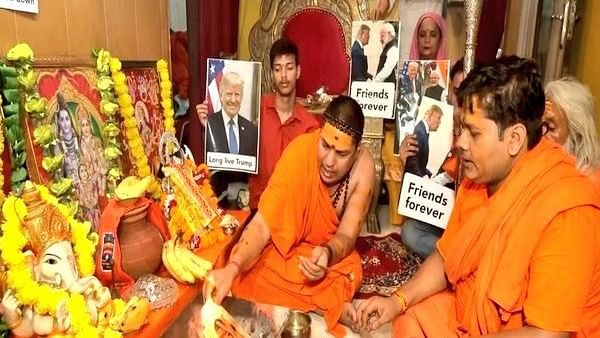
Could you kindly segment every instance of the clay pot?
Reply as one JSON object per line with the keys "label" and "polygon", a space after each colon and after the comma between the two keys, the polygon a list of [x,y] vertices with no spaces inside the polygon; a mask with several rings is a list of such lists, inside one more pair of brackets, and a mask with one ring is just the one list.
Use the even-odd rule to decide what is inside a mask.
{"label": "clay pot", "polygon": [[163,241],[162,235],[156,227],[146,220],[148,205],[132,210],[122,217],[118,231],[118,237],[120,245],[122,261],[121,264],[123,271],[125,272],[136,280],[142,275],[147,274],[154,273],[160,265]]}

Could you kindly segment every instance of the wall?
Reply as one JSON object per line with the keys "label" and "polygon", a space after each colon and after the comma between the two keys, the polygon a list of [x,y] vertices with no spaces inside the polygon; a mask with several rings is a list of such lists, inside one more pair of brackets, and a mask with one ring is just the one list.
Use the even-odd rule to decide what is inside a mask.
{"label": "wall", "polygon": [[[596,0],[584,0],[586,1],[578,0],[579,6],[583,6],[581,9],[582,17],[575,32],[571,61],[569,69],[578,79],[589,86],[594,97],[596,112],[596,120],[600,122],[600,39],[597,34],[600,29],[600,1]],[[600,130],[600,123],[597,123],[597,129]]]}
{"label": "wall", "polygon": [[0,22],[2,23],[0,45],[0,51],[2,58],[15,43],[26,42],[32,47],[37,58],[56,57],[84,61],[90,60],[91,48],[106,48],[114,55],[124,60],[155,60],[159,58],[167,58],[169,54],[169,34],[167,0],[52,0],[50,1],[39,1],[39,14],[33,14],[0,9]]}

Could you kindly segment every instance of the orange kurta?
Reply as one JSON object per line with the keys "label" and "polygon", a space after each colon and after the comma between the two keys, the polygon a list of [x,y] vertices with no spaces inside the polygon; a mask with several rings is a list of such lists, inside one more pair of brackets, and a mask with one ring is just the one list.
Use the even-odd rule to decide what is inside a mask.
{"label": "orange kurta", "polygon": [[318,282],[309,282],[299,269],[298,255],[310,257],[313,246],[325,245],[334,235],[340,222],[333,207],[327,188],[321,181],[318,168],[316,152],[320,129],[308,134],[300,135],[288,145],[277,165],[259,204],[259,210],[270,230],[271,239],[250,271],[241,275],[234,283],[232,291],[235,296],[254,300],[258,302],[280,305],[305,311],[318,311],[323,312],[330,332],[337,336],[342,336],[345,332],[343,326],[338,324],[344,303],[351,300],[362,279],[362,272],[360,259],[356,251],[329,268],[325,277]]}
{"label": "orange kurta", "polygon": [[[445,271],[451,286],[449,291],[433,296],[409,310],[406,315],[399,317],[394,324],[395,337],[418,336],[460,336],[485,334],[520,327],[526,324],[547,330],[576,332],[578,337],[590,337],[600,334],[600,250],[597,245],[600,241],[600,207],[598,196],[588,179],[574,168],[574,159],[559,146],[543,139],[540,144],[521,158],[498,191],[489,198],[484,186],[466,180],[459,189],[454,210],[447,229],[438,243],[438,249],[445,261]],[[447,323],[445,327],[429,331],[439,321]],[[440,320],[440,313],[447,315]]]}

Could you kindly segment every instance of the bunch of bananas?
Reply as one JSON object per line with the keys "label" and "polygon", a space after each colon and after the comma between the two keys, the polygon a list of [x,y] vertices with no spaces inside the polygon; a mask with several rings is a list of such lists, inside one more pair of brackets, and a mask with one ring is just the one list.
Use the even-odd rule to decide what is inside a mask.
{"label": "bunch of bananas", "polygon": [[162,255],[162,261],[170,275],[180,282],[183,283],[193,284],[198,280],[204,280],[209,272],[213,267],[212,263],[196,255],[190,250],[183,245],[180,237],[176,235],[176,237],[167,241],[163,244]]}

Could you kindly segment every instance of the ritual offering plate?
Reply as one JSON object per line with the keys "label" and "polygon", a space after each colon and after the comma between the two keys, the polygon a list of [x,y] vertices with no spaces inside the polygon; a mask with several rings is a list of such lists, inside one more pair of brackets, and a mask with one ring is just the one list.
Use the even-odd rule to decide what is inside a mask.
{"label": "ritual offering plate", "polygon": [[151,310],[173,305],[172,304],[177,300],[178,292],[177,284],[173,279],[161,277],[151,274],[147,274],[140,277],[136,282],[131,292],[130,296],[137,296],[141,298],[146,298],[150,303]]}
{"label": "ritual offering plate", "polygon": [[248,335],[253,338],[278,338],[274,321],[266,315],[257,309],[256,305],[250,301],[229,297],[227,297],[223,300],[222,305]]}

